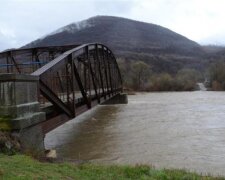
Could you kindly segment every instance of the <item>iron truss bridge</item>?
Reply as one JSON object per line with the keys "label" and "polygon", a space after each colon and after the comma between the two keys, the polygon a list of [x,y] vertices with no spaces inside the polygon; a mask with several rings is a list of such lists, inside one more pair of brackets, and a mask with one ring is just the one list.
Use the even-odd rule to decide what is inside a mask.
{"label": "iron truss bridge", "polygon": [[42,126],[45,133],[50,131],[69,120],[86,111],[92,107],[105,101],[116,95],[122,91],[122,80],[116,59],[111,50],[103,44],[92,43],[92,44],[62,46],[41,47],[25,49],[18,49],[5,51],[0,53],[0,74],[6,73],[30,74],[39,77],[39,83],[38,90],[39,102],[43,111],[46,112],[46,120]]}

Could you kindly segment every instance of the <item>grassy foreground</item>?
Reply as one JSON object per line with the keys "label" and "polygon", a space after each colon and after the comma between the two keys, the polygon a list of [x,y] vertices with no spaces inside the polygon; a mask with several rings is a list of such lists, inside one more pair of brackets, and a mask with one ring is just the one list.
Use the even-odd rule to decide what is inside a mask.
{"label": "grassy foreground", "polygon": [[169,179],[179,180],[181,179],[185,180],[194,179],[225,179],[223,178],[218,178],[202,176],[198,175],[194,173],[189,173],[182,170],[157,170],[148,166],[137,166],[133,167],[129,166],[107,166],[88,164],[79,165],[75,165],[71,163],[42,163],[27,156],[21,155],[8,156],[0,154],[0,179],[29,179],[27,180],[36,179],[83,179],[95,179],[99,180],[102,179],[106,180],[111,179],[115,180],[118,179],[160,179],[164,180]]}

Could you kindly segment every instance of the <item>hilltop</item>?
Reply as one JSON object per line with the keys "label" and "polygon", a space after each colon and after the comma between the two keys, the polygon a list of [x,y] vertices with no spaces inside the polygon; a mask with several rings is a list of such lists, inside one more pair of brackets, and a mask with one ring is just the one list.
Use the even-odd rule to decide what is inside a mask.
{"label": "hilltop", "polygon": [[106,16],[96,16],[85,20],[70,24],[60,28],[55,31],[28,44],[23,47],[32,47],[56,45],[83,44],[83,43],[98,42],[106,45],[113,50],[117,57],[123,58],[129,60],[141,60],[151,65],[155,71],[161,71],[176,72],[179,68],[188,67],[201,68],[202,64],[201,57],[204,53],[201,46],[195,42],[187,38],[164,27],[157,25],[118,17]]}

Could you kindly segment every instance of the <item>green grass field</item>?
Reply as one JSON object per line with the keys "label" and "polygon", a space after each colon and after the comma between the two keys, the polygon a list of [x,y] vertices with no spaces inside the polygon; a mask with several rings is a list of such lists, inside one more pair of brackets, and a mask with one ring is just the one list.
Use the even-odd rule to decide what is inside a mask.
{"label": "green grass field", "polygon": [[29,180],[34,179],[71,179],[83,179],[87,180],[92,179],[101,180],[134,179],[160,179],[165,180],[169,179],[174,180],[178,180],[182,179],[184,180],[195,179],[193,180],[202,179],[225,179],[225,178],[221,178],[201,176],[197,174],[193,173],[189,173],[185,171],[181,170],[158,170],[148,166],[137,166],[133,167],[129,166],[109,166],[89,164],[76,165],[71,163],[45,163],[35,160],[30,157],[23,155],[19,155],[9,156],[0,154],[0,179],[25,179]]}

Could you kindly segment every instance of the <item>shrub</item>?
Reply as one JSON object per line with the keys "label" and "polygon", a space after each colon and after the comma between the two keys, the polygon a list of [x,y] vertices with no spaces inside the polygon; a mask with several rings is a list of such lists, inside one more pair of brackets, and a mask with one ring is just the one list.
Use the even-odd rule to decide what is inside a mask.
{"label": "shrub", "polygon": [[180,71],[174,76],[169,75],[171,74],[166,73],[156,74],[151,77],[147,88],[145,89],[148,91],[191,91],[196,89],[196,84],[200,79],[201,81],[202,77],[200,73],[195,70],[189,69],[184,69]]}
{"label": "shrub", "polygon": [[210,66],[209,71],[208,69],[209,87],[211,87],[213,91],[214,89],[215,91],[220,90],[225,90],[225,63],[223,62],[220,62],[216,63]]}

